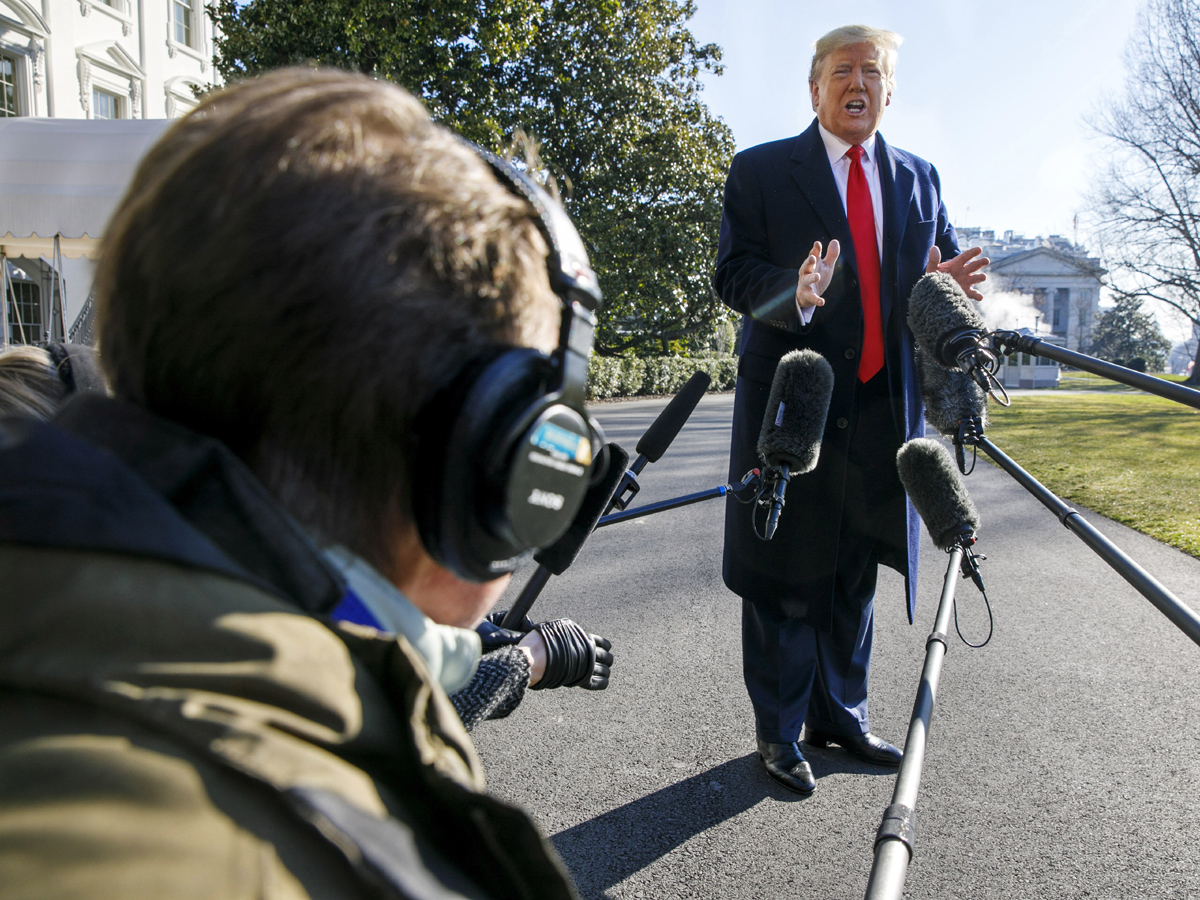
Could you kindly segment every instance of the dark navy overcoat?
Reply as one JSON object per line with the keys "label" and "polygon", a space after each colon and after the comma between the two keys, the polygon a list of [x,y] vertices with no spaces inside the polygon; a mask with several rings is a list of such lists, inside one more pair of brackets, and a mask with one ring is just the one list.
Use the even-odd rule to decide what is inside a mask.
{"label": "dark navy overcoat", "polygon": [[[774,373],[781,356],[793,349],[811,348],[826,358],[834,370],[835,383],[817,468],[792,479],[778,530],[772,542],[761,541],[754,535],[750,519],[752,507],[727,501],[723,578],[733,592],[829,630],[846,480],[846,453],[863,326],[854,253],[849,227],[816,120],[799,136],[752,147],[735,155],[727,180],[714,285],[723,302],[744,315],[730,461],[730,479],[738,479],[759,462],[755,449]],[[958,254],[957,239],[942,200],[937,172],[927,161],[891,147],[877,134],[884,217],[880,301],[885,333],[886,363],[897,433],[904,441],[924,434],[924,417],[906,312],[909,293],[923,274],[931,246],[936,242],[944,260]],[[817,239],[825,246],[836,237],[842,248],[835,275],[809,325],[802,327],[794,303],[799,269]],[[891,534],[881,561],[905,575],[910,622],[914,612],[920,522],[910,502],[902,533]]]}

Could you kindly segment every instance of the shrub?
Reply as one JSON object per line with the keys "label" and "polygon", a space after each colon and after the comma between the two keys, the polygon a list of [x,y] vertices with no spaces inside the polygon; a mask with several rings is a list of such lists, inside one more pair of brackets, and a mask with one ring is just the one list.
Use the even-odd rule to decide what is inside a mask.
{"label": "shrub", "polygon": [[587,394],[590,399],[604,399],[618,395],[620,388],[620,379],[623,359],[618,358],[593,356],[589,362],[587,382]]}
{"label": "shrub", "polygon": [[734,357],[704,354],[690,357],[667,356],[642,359],[634,357],[603,357],[593,356],[590,362],[587,386],[589,399],[597,400],[616,397],[675,394],[696,371],[704,371],[711,377],[710,390],[731,390],[735,385],[738,359]]}
{"label": "shrub", "polygon": [[635,396],[643,392],[643,386],[645,379],[645,361],[636,357],[624,357],[620,359],[619,396]]}

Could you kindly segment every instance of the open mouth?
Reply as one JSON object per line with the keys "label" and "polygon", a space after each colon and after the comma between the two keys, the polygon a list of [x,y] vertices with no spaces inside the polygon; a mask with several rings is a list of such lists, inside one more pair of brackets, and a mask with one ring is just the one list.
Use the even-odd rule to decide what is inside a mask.
{"label": "open mouth", "polygon": [[859,113],[865,111],[867,105],[861,100],[850,100],[845,106],[846,110],[853,113]]}

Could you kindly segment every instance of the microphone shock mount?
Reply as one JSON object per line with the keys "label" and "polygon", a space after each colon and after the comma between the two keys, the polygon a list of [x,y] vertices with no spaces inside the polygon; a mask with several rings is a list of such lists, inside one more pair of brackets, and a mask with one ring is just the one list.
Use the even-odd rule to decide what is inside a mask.
{"label": "microphone shock mount", "polygon": [[[984,433],[982,417],[970,417],[959,420],[957,432],[953,440],[956,456],[956,461],[960,472],[965,475],[969,475],[974,469],[977,459],[977,445],[983,439]],[[972,446],[972,459],[969,470],[966,466],[964,445]]]}
{"label": "microphone shock mount", "polygon": [[1006,390],[998,377],[1002,358],[988,333],[974,335],[969,345],[964,347],[956,354],[955,359],[958,366],[969,375],[982,390],[1003,406],[1007,407],[1012,403]]}

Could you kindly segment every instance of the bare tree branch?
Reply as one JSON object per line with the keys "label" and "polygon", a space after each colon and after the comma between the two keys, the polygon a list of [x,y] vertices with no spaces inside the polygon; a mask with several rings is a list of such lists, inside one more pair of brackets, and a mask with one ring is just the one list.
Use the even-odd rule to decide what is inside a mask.
{"label": "bare tree branch", "polygon": [[[1110,101],[1090,122],[1095,133],[1108,139],[1111,158],[1104,176],[1095,184],[1090,201],[1090,211],[1108,269],[1106,284],[1126,311],[1124,321],[1131,322],[1142,300],[1153,299],[1177,311],[1200,327],[1200,4],[1195,0],[1147,0],[1125,54],[1128,73],[1124,96]],[[1200,365],[1196,365],[1190,381],[1200,384]]]}

